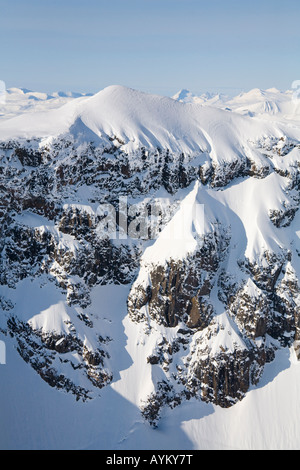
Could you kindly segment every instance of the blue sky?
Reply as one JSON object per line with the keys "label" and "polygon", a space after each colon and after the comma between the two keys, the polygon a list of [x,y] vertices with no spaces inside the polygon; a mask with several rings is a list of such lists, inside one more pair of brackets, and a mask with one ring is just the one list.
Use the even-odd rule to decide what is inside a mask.
{"label": "blue sky", "polygon": [[109,85],[119,84],[153,93],[172,95],[182,88],[187,88],[193,92],[247,90],[256,87],[263,88],[276,87],[283,90],[290,88],[293,81],[300,78],[300,0],[254,0],[250,1],[222,0],[4,0],[0,0],[0,50],[1,56],[0,79],[5,81],[8,87],[15,86],[48,92],[60,90],[69,91],[96,92]]}

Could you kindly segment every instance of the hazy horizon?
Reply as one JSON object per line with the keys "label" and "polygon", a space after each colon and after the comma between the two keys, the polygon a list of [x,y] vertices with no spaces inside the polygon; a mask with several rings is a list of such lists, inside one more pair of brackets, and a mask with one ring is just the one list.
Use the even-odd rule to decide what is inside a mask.
{"label": "hazy horizon", "polygon": [[263,89],[275,87],[283,91],[291,88],[292,82],[300,78],[300,66],[296,59],[299,55],[300,33],[298,26],[300,4],[294,0],[288,0],[284,3],[270,0],[246,2],[213,0],[209,2],[196,0],[126,0],[88,0],[84,3],[78,0],[42,2],[36,0],[20,1],[0,0],[1,14],[0,24],[1,64],[0,79],[4,81],[7,87],[21,87],[50,93],[59,90],[94,93],[110,85],[118,84],[152,93],[171,96],[184,87],[196,94],[208,91],[228,93],[246,91],[257,87]]}

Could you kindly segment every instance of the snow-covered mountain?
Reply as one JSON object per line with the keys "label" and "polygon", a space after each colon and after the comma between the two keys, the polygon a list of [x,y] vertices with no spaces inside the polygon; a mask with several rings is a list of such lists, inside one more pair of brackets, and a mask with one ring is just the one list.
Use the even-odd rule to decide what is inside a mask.
{"label": "snow-covered mountain", "polygon": [[227,95],[219,93],[214,93],[206,92],[199,95],[195,94],[190,91],[186,89],[182,89],[171,97],[175,100],[185,103],[190,103],[206,105],[219,105],[221,108],[224,104],[229,98]]}
{"label": "snow-covered mountain", "polygon": [[199,96],[187,90],[182,90],[173,96],[175,100],[186,103],[202,104],[204,106],[212,106],[236,112],[243,115],[256,116],[261,118],[272,119],[278,118],[280,120],[297,120],[297,115],[299,118],[299,100],[294,98],[294,91],[290,90],[283,92],[275,88],[263,90],[257,88],[247,92],[243,92],[233,97],[230,97],[224,94],[214,93],[204,93]]}
{"label": "snow-covered mountain", "polygon": [[89,97],[91,94],[72,92],[56,92],[50,93],[36,92],[23,88],[18,88],[14,87],[12,88],[8,88],[3,95],[5,99],[0,102],[0,121],[8,119],[17,116],[21,114],[42,111],[49,109],[57,108],[75,99]]}
{"label": "snow-covered mountain", "polygon": [[[300,429],[297,419],[300,295],[299,180],[300,160],[299,105],[290,92],[252,90],[233,99],[206,95],[198,98],[184,89],[172,98],[147,94],[120,86],[111,86],[92,96],[37,97],[40,106],[12,117],[10,105],[0,124],[0,215],[1,219],[0,264],[0,333],[8,351],[6,365],[0,365],[4,380],[0,393],[5,425],[0,432],[0,445],[5,448],[199,448],[298,448]],[[287,398],[282,396],[285,383]]]}

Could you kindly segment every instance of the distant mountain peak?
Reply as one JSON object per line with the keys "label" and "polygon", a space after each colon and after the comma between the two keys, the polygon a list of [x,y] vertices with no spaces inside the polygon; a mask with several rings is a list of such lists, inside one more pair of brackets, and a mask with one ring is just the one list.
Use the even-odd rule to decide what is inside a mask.
{"label": "distant mountain peak", "polygon": [[193,98],[197,96],[187,89],[181,89],[180,91],[175,94],[172,98],[178,101],[184,101],[189,100],[189,101],[193,99]]}

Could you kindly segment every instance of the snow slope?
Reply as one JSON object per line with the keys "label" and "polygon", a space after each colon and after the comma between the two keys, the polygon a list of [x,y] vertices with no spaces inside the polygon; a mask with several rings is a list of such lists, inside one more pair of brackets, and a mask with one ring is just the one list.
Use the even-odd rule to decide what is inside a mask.
{"label": "snow slope", "polygon": [[[267,365],[259,385],[250,390],[244,400],[229,409],[225,409],[193,399],[172,410],[166,409],[156,430],[142,420],[136,401],[137,392],[136,387],[145,371],[145,365],[138,361],[136,340],[139,327],[130,323],[126,317],[126,297],[128,289],[120,286],[99,288],[95,295],[95,301],[99,299],[110,322],[105,319],[109,333],[119,335],[114,348],[123,358],[118,379],[113,387],[106,387],[101,392],[101,396],[85,404],[79,402],[75,405],[73,397],[50,388],[18,355],[9,338],[0,336],[6,342],[7,354],[7,365],[0,365],[1,380],[0,395],[0,449],[99,449],[112,450],[167,449],[171,450],[214,449],[262,449],[267,450],[300,449],[299,399],[300,365],[291,349],[278,351],[275,368],[274,363]],[[110,299],[115,299],[113,306]]]}

